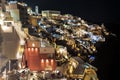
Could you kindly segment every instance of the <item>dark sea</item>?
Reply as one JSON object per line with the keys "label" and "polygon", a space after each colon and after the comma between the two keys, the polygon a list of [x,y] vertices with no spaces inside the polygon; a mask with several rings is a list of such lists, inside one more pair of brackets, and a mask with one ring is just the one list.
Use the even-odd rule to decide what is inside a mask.
{"label": "dark sea", "polygon": [[120,48],[120,34],[119,36],[120,30],[119,31],[120,24],[107,23],[105,24],[104,24],[109,32],[114,33],[111,35],[106,37],[106,42],[105,42],[98,44],[97,50],[99,51],[96,53],[96,59],[92,64],[96,67],[98,68],[97,75],[98,73],[99,80],[119,80],[119,71],[120,67],[118,67],[118,66],[120,62],[120,50],[119,52]]}

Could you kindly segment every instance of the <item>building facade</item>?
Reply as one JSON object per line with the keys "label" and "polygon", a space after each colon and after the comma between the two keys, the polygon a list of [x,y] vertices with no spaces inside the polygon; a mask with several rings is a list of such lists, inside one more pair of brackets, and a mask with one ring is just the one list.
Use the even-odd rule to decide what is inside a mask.
{"label": "building facade", "polygon": [[44,70],[52,71],[56,69],[56,62],[54,58],[55,51],[53,47],[41,47],[40,41],[34,40],[27,40],[26,42],[25,49],[22,60],[22,66],[24,67],[28,67],[30,70],[35,71],[46,71]]}
{"label": "building facade", "polygon": [[18,36],[16,31],[12,25],[12,21],[4,21],[3,24],[5,24],[0,26],[1,30],[0,29],[1,37],[1,43],[0,47],[1,51],[0,49],[2,55],[6,56],[8,59],[16,59],[16,54],[18,50],[19,42],[19,36]]}
{"label": "building facade", "polygon": [[20,12],[18,8],[17,7],[17,1],[13,1],[9,2],[6,6],[6,11],[9,12],[10,12],[11,18],[12,16],[15,22],[20,21]]}
{"label": "building facade", "polygon": [[56,17],[60,15],[61,14],[60,11],[47,10],[43,10],[42,12],[42,16],[45,17]]}

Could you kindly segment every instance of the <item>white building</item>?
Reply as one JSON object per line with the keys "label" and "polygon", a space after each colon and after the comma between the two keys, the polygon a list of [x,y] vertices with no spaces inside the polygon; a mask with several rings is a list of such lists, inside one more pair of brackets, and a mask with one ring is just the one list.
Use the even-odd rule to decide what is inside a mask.
{"label": "white building", "polygon": [[13,28],[14,22],[14,21],[12,17],[11,17],[9,13],[5,12],[2,12],[1,10],[0,21],[0,29],[1,43],[0,47],[1,51],[0,49],[0,54],[4,55],[5,56],[9,59],[15,59],[16,58],[16,54],[18,50],[19,42],[19,37],[14,27]]}
{"label": "white building", "polygon": [[35,6],[35,13],[38,15],[39,14],[39,10],[38,6]]}
{"label": "white building", "polygon": [[42,10],[42,16],[45,17],[56,17],[60,15],[62,13],[59,11],[48,10],[44,10],[43,12]]}
{"label": "white building", "polygon": [[17,7],[17,1],[13,1],[9,2],[6,6],[6,11],[10,12],[11,17],[13,17],[14,21],[20,21],[20,17],[19,10]]}

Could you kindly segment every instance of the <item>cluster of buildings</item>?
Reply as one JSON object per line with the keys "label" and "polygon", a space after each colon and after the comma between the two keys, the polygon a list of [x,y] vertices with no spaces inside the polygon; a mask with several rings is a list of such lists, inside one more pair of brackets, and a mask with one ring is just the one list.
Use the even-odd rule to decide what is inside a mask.
{"label": "cluster of buildings", "polygon": [[[95,59],[94,53],[96,53],[96,48],[95,44],[99,42],[104,42],[105,40],[105,36],[110,34],[106,31],[104,25],[90,24],[79,17],[71,15],[72,14],[66,14],[62,15],[60,11],[47,10],[43,10],[40,15],[38,6],[35,7],[35,12],[33,12],[31,8],[25,3],[21,2],[13,1],[0,0],[0,73],[4,72],[3,75],[7,75],[9,79],[7,80],[12,80],[16,78],[15,76],[17,75],[16,70],[13,65],[17,64],[18,66],[17,72],[19,73],[19,78],[22,80],[33,80],[31,79],[39,80],[39,78],[44,79],[51,79],[53,80],[54,78],[59,79],[63,79],[68,80],[72,79],[89,80],[98,80],[96,72],[97,69],[91,65],[89,63]],[[7,73],[7,71],[11,72],[13,77],[12,77],[8,74]],[[17,60],[17,62],[13,64],[12,65],[12,60]],[[7,64],[10,67],[6,67]],[[6,76],[4,76],[5,78],[4,79],[6,80]]]}

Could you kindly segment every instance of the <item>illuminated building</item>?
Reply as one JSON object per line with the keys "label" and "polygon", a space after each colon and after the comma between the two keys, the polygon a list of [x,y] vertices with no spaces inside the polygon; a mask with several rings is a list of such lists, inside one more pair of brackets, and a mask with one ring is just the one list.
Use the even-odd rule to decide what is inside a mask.
{"label": "illuminated building", "polygon": [[60,15],[61,14],[60,11],[55,11],[49,10],[46,10],[42,11],[42,16],[47,17],[55,17]]}
{"label": "illuminated building", "polygon": [[33,12],[30,6],[29,8],[28,6],[27,11],[29,15],[32,15]]}
{"label": "illuminated building", "polygon": [[54,54],[55,52],[53,47],[42,47],[39,40],[38,41],[36,40],[27,40],[26,42],[24,54],[23,52],[22,65],[24,68],[26,66],[27,67],[32,71],[47,71],[45,70],[51,71],[55,70],[56,66],[56,63],[54,58]]}
{"label": "illuminated building", "polygon": [[13,17],[14,21],[20,21],[20,17],[19,10],[17,7],[17,1],[10,1],[6,6],[6,11],[10,12],[11,17]]}
{"label": "illuminated building", "polygon": [[18,2],[16,1],[12,1],[8,2],[8,4],[6,6],[6,11],[10,12],[10,14],[14,19],[16,21],[21,21],[21,22],[24,27],[27,23],[28,19],[28,15],[27,8],[28,10],[27,4]]}
{"label": "illuminated building", "polygon": [[38,18],[36,17],[30,16],[29,19],[30,19],[30,23],[34,26],[38,26],[37,22]]}
{"label": "illuminated building", "polygon": [[64,74],[65,75],[69,78],[76,79],[89,80],[98,80],[96,73],[95,74],[96,68],[87,63],[84,62],[81,58],[77,57],[73,57],[71,58],[70,58],[69,62],[66,64],[63,70]]}
{"label": "illuminated building", "polygon": [[[43,72],[46,71],[56,71],[55,74],[58,71],[62,72],[65,77],[77,79],[81,79],[85,78],[86,75],[90,77],[85,79],[86,80],[92,80],[90,79],[96,80],[98,80],[93,78],[97,76],[95,72],[97,70],[92,69],[93,67],[86,65],[84,61],[83,63],[80,57],[85,54],[86,55],[84,60],[86,61],[88,57],[90,61],[92,59],[95,57],[89,58],[88,54],[89,55],[93,55],[91,54],[96,51],[96,48],[94,47],[94,43],[99,41],[100,38],[101,40],[101,36],[94,35],[90,32],[94,32],[91,30],[91,26],[87,25],[84,21],[80,19],[80,20],[73,16],[69,14],[64,15],[60,15],[60,11],[54,11],[48,10],[42,11],[42,16],[40,15],[33,15],[32,16],[32,11],[30,8],[28,9],[26,4],[25,3],[21,3],[14,1],[10,1],[6,6],[6,12],[3,12],[1,8],[0,11],[0,53],[4,56],[8,57],[9,59],[13,59],[17,58],[20,62],[21,61],[21,57],[22,55],[22,60],[20,68],[21,70],[21,67],[26,69],[27,68],[34,72],[39,71]],[[64,48],[60,48],[56,51],[58,56],[59,57],[55,56],[55,50],[52,46],[48,46],[49,42],[52,43],[57,49],[58,44],[63,45],[66,47]],[[30,36],[29,33],[30,32],[29,25],[31,29],[32,28],[31,34],[33,31],[33,35],[35,32],[35,35],[39,36],[39,38],[34,36]],[[44,40],[45,37],[47,44],[43,45],[45,44],[41,41],[43,40],[39,41],[40,37]],[[38,14],[38,6],[36,6],[35,9],[35,14]],[[24,29],[20,26],[26,27],[22,33],[21,27],[22,29]],[[102,34],[98,32],[97,28],[95,31],[102,35]],[[79,57],[73,57],[74,54],[74,56],[79,55]],[[58,66],[56,65],[56,61],[58,61]],[[57,60],[55,60],[55,57],[57,57]],[[70,53],[70,56],[67,54]],[[55,37],[54,38],[54,39],[51,38]],[[31,15],[27,15],[30,14],[31,14]],[[60,36],[58,35],[61,34]],[[76,39],[79,38],[81,39]]]}
{"label": "illuminated building", "polygon": [[0,31],[2,40],[1,45],[1,54],[5,56],[10,59],[15,59],[16,57],[16,55],[19,43],[19,37],[16,32],[12,25],[13,25],[13,21],[12,18],[10,19],[5,18],[7,19],[3,21],[3,25],[0,26],[1,30]]}

